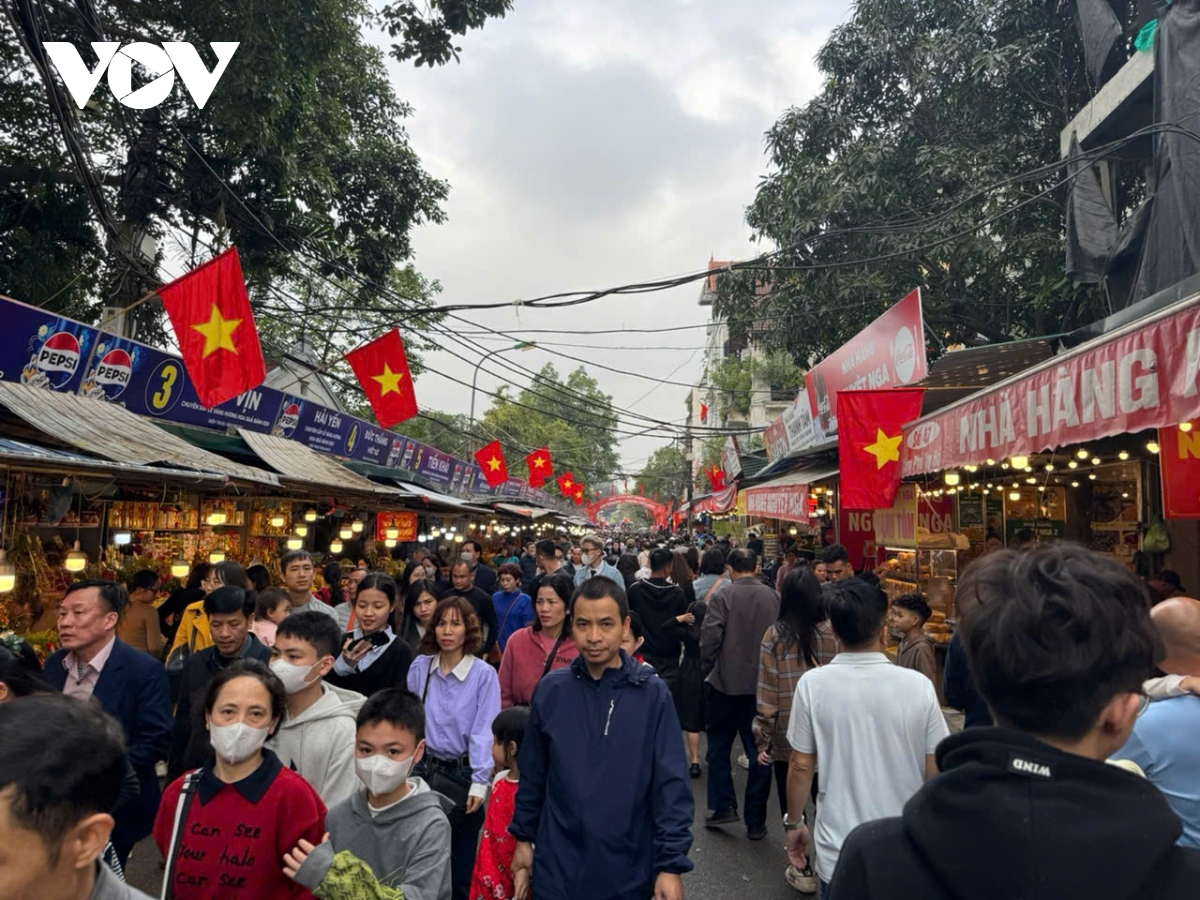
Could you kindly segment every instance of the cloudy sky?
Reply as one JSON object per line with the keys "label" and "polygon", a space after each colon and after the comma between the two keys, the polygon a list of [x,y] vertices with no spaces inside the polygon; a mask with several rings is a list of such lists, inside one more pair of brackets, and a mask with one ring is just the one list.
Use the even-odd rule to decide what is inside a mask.
{"label": "cloudy sky", "polygon": [[[511,15],[462,40],[462,62],[433,70],[390,65],[398,94],[416,107],[408,131],[428,170],[451,183],[447,223],[423,228],[415,235],[416,263],[423,273],[443,283],[442,303],[512,301],[567,290],[598,289],[703,269],[712,253],[718,259],[743,258],[757,253],[742,215],[766,166],[762,136],[785,109],[813,97],[820,80],[812,59],[831,28],[849,15],[847,0],[819,4],[761,0],[752,5],[704,0],[518,0]],[[594,360],[631,375],[589,369],[618,406],[662,420],[682,420],[687,387],[654,384],[638,374],[692,384],[699,377],[703,328],[664,334],[578,335],[576,331],[703,324],[708,312],[697,305],[698,284],[667,292],[608,299],[557,311],[507,309],[466,314],[476,323],[510,333],[519,328],[561,329],[564,333],[535,335],[540,348],[508,355],[512,362],[533,370],[552,361],[563,373]],[[416,387],[423,407],[467,413],[472,391],[439,375],[439,371],[470,382],[473,365],[436,352]],[[635,472],[664,438],[634,437],[620,441],[622,464]],[[511,338],[472,337],[489,348],[512,346]],[[481,372],[480,389],[494,391],[502,379]],[[479,394],[476,415],[482,415],[490,399]],[[617,347],[673,347],[682,349],[624,350]],[[588,346],[551,346],[550,341]]]}

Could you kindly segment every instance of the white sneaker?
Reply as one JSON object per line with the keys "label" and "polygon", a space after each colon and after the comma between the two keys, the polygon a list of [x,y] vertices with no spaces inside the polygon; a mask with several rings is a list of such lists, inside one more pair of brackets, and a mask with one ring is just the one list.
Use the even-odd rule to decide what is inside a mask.
{"label": "white sneaker", "polygon": [[[788,884],[799,892],[811,894],[816,893],[818,888],[817,877],[813,874],[806,874],[789,864],[785,870],[785,879]],[[806,870],[811,873],[811,869]]]}
{"label": "white sneaker", "polygon": [[746,754],[742,752],[737,759],[737,764],[744,769],[749,769],[749,760]]}

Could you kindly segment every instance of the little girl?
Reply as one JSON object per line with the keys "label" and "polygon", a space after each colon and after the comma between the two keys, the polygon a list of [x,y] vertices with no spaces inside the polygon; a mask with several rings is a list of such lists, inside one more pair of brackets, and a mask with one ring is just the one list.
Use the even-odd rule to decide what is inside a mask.
{"label": "little girl", "polygon": [[250,629],[266,647],[273,647],[278,624],[291,613],[291,602],[287,594],[278,588],[268,587],[257,594],[256,602],[255,619]]}
{"label": "little girl", "polygon": [[494,740],[492,751],[497,773],[493,785],[470,887],[469,900],[512,900],[515,894],[512,864],[516,843],[507,831],[512,818],[519,777],[517,758],[529,717],[529,708],[521,706],[514,706],[504,710],[494,718],[492,726]]}

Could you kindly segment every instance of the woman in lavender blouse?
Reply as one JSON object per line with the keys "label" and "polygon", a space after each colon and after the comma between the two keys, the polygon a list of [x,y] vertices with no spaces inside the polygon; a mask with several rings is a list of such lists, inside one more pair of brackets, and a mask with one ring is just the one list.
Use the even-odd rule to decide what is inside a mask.
{"label": "woman in lavender blouse", "polygon": [[456,805],[448,815],[452,831],[451,864],[453,900],[467,900],[480,829],[484,819],[484,807],[493,771],[491,724],[502,706],[497,671],[474,655],[483,644],[481,624],[470,602],[458,595],[444,598],[434,611],[421,645],[422,654],[413,661],[407,676],[408,689],[422,698],[425,705],[426,728],[424,757],[415,770],[433,789],[447,795]]}

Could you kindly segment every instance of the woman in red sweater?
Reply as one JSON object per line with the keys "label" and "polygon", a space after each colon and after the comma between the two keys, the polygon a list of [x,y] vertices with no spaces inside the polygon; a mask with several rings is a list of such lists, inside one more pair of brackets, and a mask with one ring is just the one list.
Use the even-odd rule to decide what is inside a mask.
{"label": "woman in red sweater", "polygon": [[570,577],[561,571],[539,577],[534,584],[536,618],[533,624],[514,632],[508,640],[499,671],[502,708],[529,704],[538,681],[549,671],[567,666],[580,654],[572,638],[568,610],[574,586]]}
{"label": "woman in red sweater", "polygon": [[[214,676],[205,699],[205,716],[215,757],[213,762],[176,780],[164,792],[154,827],[154,839],[168,862],[165,875],[172,900],[300,900],[312,894],[283,874],[281,860],[302,838],[318,845],[324,836],[326,808],[313,788],[298,774],[282,766],[277,756],[262,745],[286,715],[286,693],[281,681],[261,662],[251,660],[235,662]],[[177,822],[177,810],[181,801],[185,804]],[[186,782],[187,794],[180,800]]]}

